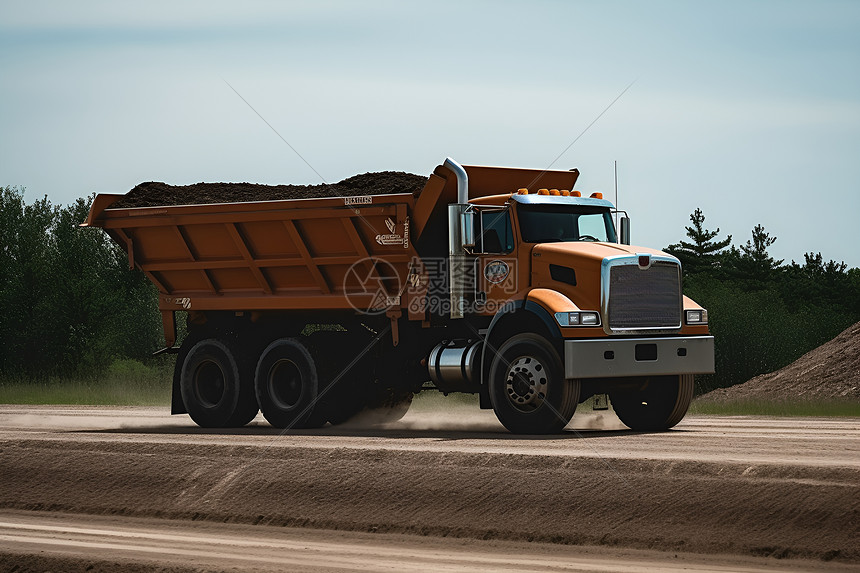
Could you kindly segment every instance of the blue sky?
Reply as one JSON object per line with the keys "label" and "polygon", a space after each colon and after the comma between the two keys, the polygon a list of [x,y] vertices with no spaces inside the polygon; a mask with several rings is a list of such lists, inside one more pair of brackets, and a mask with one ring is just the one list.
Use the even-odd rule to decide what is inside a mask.
{"label": "blue sky", "polygon": [[57,204],[96,192],[124,192],[141,182],[247,181],[261,183],[317,183],[320,179],[225,85],[228,81],[329,182],[366,171],[401,170],[427,174],[449,154],[462,163],[545,168],[629,83],[636,83],[554,166],[581,169],[580,190],[613,192],[613,161],[618,161],[620,204],[633,218],[634,243],[660,248],[682,238],[691,211],[702,207],[708,227],[733,235],[735,245],[748,240],[756,223],[778,238],[770,251],[778,258],[800,260],[810,250],[860,268],[856,225],[860,209],[860,2],[749,1],[745,2],[325,2],[0,2],[0,185],[25,186],[29,200],[46,195]]}

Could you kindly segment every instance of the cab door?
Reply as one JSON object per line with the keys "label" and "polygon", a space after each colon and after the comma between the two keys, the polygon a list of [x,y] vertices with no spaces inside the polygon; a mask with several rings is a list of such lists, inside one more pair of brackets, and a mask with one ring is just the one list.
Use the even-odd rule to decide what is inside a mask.
{"label": "cab door", "polygon": [[476,286],[475,299],[477,312],[483,314],[495,314],[518,290],[517,279],[518,275],[517,260],[515,253],[516,242],[511,223],[510,210],[506,208],[493,209],[484,208],[479,211],[480,220],[479,233],[476,244],[476,257],[474,273]]}

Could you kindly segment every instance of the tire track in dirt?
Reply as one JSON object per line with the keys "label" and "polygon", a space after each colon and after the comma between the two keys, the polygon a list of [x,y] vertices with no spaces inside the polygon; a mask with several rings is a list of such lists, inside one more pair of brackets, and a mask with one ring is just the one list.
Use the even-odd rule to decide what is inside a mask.
{"label": "tire track in dirt", "polygon": [[0,443],[0,508],[198,520],[358,531],[608,546],[713,553],[860,561],[856,540],[860,537],[860,472],[854,467],[825,467],[612,458],[378,449],[243,446],[137,442],[133,433],[123,441],[92,441],[21,439]]}

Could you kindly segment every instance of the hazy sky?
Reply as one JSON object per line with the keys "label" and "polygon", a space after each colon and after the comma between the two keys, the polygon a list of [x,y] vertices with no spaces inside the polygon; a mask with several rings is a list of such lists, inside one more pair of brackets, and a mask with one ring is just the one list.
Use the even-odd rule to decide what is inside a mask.
{"label": "hazy sky", "polygon": [[0,185],[24,186],[28,201],[46,195],[57,204],[96,192],[124,193],[141,181],[198,182],[317,183],[319,179],[224,82],[229,82],[329,183],[366,171],[399,170],[427,174],[449,154],[461,163],[546,168],[631,81],[636,83],[554,166],[581,169],[579,190],[613,192],[613,161],[618,161],[621,206],[632,215],[634,243],[658,248],[681,239],[693,209],[702,207],[707,225],[744,243],[757,223],[778,238],[770,253],[789,262],[811,250],[860,268],[860,1],[583,2],[273,2],[53,2],[0,0]]}

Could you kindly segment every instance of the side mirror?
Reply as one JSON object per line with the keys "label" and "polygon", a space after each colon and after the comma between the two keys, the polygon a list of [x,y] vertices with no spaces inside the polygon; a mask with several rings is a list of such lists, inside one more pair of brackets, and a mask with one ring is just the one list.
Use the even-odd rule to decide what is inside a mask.
{"label": "side mirror", "polygon": [[473,211],[463,211],[460,215],[460,222],[462,247],[469,249],[474,248],[476,241],[475,227],[476,215]]}
{"label": "side mirror", "polygon": [[630,218],[625,216],[620,218],[621,244],[630,245]]}

